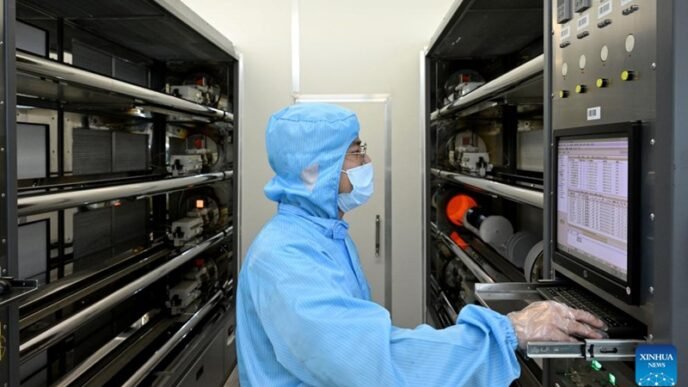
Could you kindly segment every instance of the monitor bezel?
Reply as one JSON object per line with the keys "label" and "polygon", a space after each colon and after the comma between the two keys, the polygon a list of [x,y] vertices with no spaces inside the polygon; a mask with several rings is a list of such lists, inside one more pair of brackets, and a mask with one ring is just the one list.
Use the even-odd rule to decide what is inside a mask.
{"label": "monitor bezel", "polygon": [[[628,213],[627,242],[628,261],[626,282],[590,264],[570,253],[560,250],[558,246],[558,191],[553,196],[553,216],[554,220],[553,241],[553,262],[628,304],[637,304],[639,300],[640,276],[640,248],[639,233],[640,181],[640,148],[639,140],[642,127],[640,123],[630,123],[605,124],[572,129],[563,129],[554,131],[553,187],[558,187],[558,169],[559,143],[563,140],[628,138],[628,154],[629,165],[628,188]],[[576,278],[569,278],[575,282]]]}

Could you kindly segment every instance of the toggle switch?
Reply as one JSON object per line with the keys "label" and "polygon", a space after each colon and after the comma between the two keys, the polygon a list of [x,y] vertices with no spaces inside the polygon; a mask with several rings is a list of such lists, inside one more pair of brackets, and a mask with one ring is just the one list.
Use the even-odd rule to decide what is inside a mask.
{"label": "toggle switch", "polygon": [[639,6],[637,5],[632,5],[632,6],[627,8],[622,11],[622,15],[627,16],[639,10]]}
{"label": "toggle switch", "polygon": [[624,70],[621,74],[621,80],[626,81],[631,81],[635,79],[636,77],[635,71],[629,70]]}
{"label": "toggle switch", "polygon": [[605,88],[609,86],[609,80],[605,78],[598,78],[596,82],[597,89],[598,88]]}
{"label": "toggle switch", "polygon": [[598,28],[603,28],[613,23],[611,19],[605,19],[597,23]]}

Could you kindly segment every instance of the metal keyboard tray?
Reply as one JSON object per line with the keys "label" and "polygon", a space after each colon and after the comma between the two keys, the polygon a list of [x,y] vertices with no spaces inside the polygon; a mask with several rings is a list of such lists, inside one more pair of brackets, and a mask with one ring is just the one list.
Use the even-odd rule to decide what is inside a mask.
{"label": "metal keyboard tray", "polygon": [[[605,340],[588,340],[575,343],[541,342],[534,342],[528,343],[527,356],[531,358],[551,359],[556,358],[585,359],[589,361],[596,359],[607,361],[628,361],[634,359],[636,346],[646,342],[642,340],[630,340],[609,339]],[[548,281],[536,283],[496,283],[486,284],[476,283],[475,288],[475,295],[479,302],[484,306],[500,313],[505,314],[522,309],[530,303],[543,300],[543,298],[536,290],[541,287],[560,286],[561,282]]]}
{"label": "metal keyboard tray", "polygon": [[475,294],[477,299],[482,305],[498,312],[504,314],[519,310],[525,307],[530,303],[543,300],[542,296],[537,292],[537,288],[543,286],[554,286],[560,284],[557,282],[545,282],[541,283],[475,283]]}

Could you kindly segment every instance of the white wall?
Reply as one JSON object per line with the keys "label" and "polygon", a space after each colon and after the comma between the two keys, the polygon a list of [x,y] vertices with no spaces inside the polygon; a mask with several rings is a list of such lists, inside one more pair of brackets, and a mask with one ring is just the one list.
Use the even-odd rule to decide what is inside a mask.
{"label": "white wall", "polygon": [[[421,152],[419,124],[420,105],[419,52],[428,41],[451,4],[450,0],[300,0],[300,92],[304,94],[338,94],[383,93],[390,94],[392,99],[392,227],[393,295],[392,314],[396,326],[411,327],[422,322],[423,310],[421,279],[422,270],[421,231]],[[291,35],[292,0],[185,0],[186,4],[228,37],[245,58],[242,151],[242,217],[241,230],[242,256],[261,227],[274,213],[276,207],[263,196],[262,189],[272,174],[266,159],[264,141],[264,130],[270,114],[292,102]]]}

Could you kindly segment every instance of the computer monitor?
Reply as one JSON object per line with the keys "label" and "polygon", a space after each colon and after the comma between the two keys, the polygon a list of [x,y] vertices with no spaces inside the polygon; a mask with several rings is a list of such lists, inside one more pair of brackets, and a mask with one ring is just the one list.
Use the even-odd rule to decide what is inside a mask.
{"label": "computer monitor", "polygon": [[619,124],[569,130],[559,130],[555,132],[557,166],[555,175],[556,185],[556,237],[554,262],[574,273],[578,277],[629,303],[636,303],[639,291],[639,264],[636,232],[638,201],[637,179],[639,162],[635,134],[640,128],[630,124]]}

